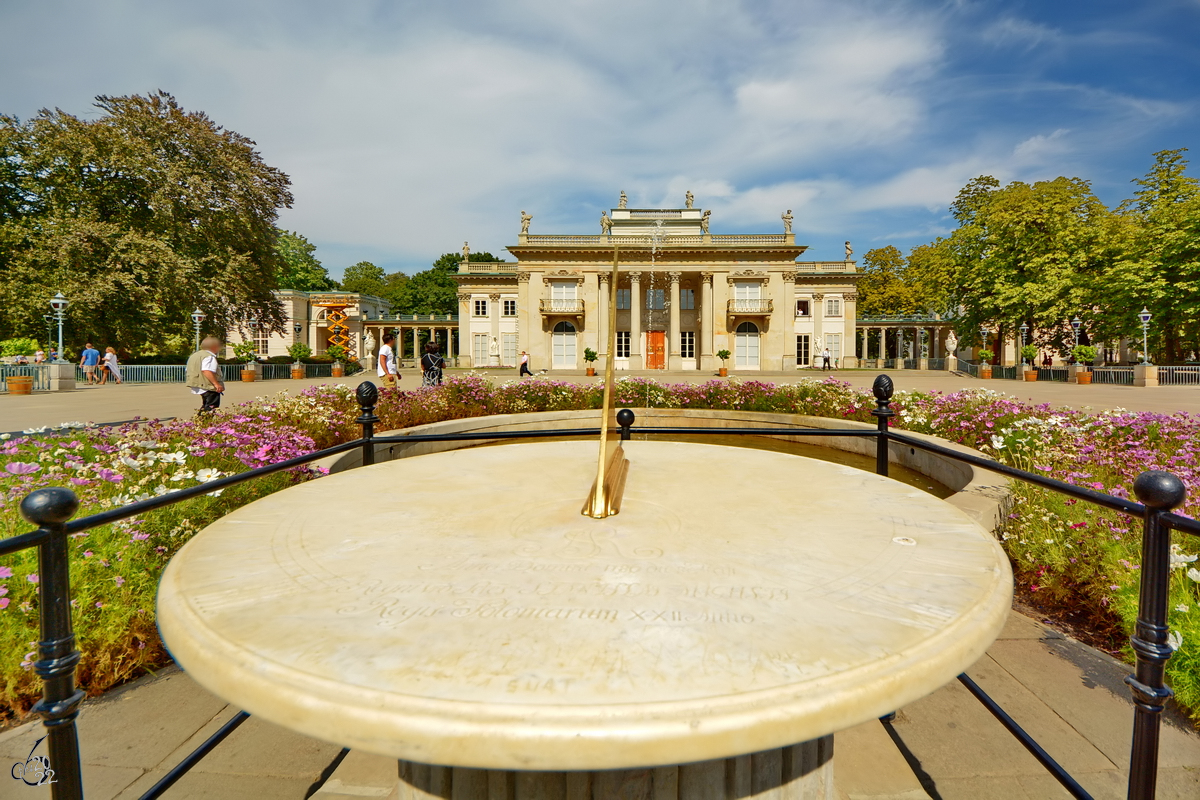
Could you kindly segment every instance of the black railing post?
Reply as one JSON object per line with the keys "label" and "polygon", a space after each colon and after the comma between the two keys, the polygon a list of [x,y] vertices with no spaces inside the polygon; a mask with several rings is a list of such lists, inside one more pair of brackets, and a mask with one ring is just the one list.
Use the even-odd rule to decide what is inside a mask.
{"label": "black railing post", "polygon": [[356,397],[361,409],[361,416],[355,421],[362,427],[362,466],[374,465],[374,424],[380,421],[374,413],[378,400],[379,390],[371,381],[364,381],[357,386]]}
{"label": "black railing post", "polygon": [[36,490],[21,500],[20,511],[25,519],[50,535],[38,548],[39,576],[38,592],[41,638],[38,645],[39,657],[33,668],[43,680],[43,696],[32,711],[42,717],[48,734],[48,765],[54,772],[51,795],[54,800],[82,800],[83,795],[78,737],[75,722],[84,693],[75,687],[75,670],[81,654],[75,647],[71,610],[70,573],[66,525],[80,505],[77,496],[69,489],[54,487]]}
{"label": "black railing post", "polygon": [[635,415],[633,411],[629,409],[622,409],[616,413],[616,421],[620,427],[620,441],[630,441],[631,431],[631,427],[635,420]]}
{"label": "black railing post", "polygon": [[894,392],[894,385],[889,376],[882,374],[875,379],[872,389],[878,407],[870,413],[877,418],[878,432],[877,441],[876,473],[883,476],[888,476],[888,457],[889,447],[888,434],[889,420],[895,413],[890,408],[890,402]]}
{"label": "black railing post", "polygon": [[1127,798],[1131,800],[1152,800],[1156,792],[1160,724],[1165,702],[1174,694],[1164,683],[1165,665],[1173,651],[1169,644],[1167,624],[1171,528],[1162,519],[1163,515],[1182,503],[1186,496],[1186,488],[1178,477],[1166,471],[1147,471],[1138,476],[1134,483],[1135,494],[1146,508],[1143,537],[1137,625],[1131,643],[1136,655],[1136,674],[1126,677],[1125,682],[1131,687],[1135,705],[1135,716]]}

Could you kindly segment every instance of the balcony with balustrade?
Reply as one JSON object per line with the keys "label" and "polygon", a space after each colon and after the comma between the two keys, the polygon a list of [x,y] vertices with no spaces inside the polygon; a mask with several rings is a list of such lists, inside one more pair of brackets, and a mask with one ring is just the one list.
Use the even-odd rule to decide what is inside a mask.
{"label": "balcony with balustrade", "polygon": [[570,299],[560,298],[558,299],[541,299],[539,305],[540,312],[543,317],[562,316],[571,316],[582,319],[585,309],[583,299]]}
{"label": "balcony with balustrade", "polygon": [[730,299],[728,303],[728,313],[731,317],[736,316],[770,316],[773,312],[773,301],[769,299]]}

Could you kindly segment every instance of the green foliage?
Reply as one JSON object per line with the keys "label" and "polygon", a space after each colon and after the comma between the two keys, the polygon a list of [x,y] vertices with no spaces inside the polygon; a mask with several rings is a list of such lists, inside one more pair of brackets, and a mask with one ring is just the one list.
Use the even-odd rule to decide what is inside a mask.
{"label": "green foliage", "polygon": [[400,302],[405,286],[409,280],[409,276],[402,272],[394,272],[386,275],[383,292],[380,296],[387,300],[392,306],[395,309],[400,307]]}
{"label": "green foliage", "polygon": [[345,269],[341,284],[344,291],[382,297],[387,288],[386,276],[382,269],[368,261],[361,261]]}
{"label": "green foliage", "polygon": [[243,363],[247,363],[255,360],[257,353],[254,343],[249,341],[243,341],[233,345],[234,358],[238,361]]}
{"label": "green foliage", "polygon": [[1040,350],[1036,345],[1029,344],[1022,347],[1020,353],[1023,359],[1030,361],[1037,358]]}
{"label": "green foliage", "polygon": [[299,362],[312,356],[312,350],[310,346],[302,342],[295,342],[287,348],[287,352],[293,361]]}
{"label": "green foliage", "polygon": [[326,269],[314,255],[316,248],[304,237],[298,233],[289,231],[278,231],[275,249],[278,257],[277,288],[313,292],[336,290],[339,285],[329,277]]}
{"label": "green foliage", "polygon": [[35,339],[21,337],[0,341],[0,356],[20,356],[18,355],[30,356],[35,354],[38,347],[38,343]]}
{"label": "green foliage", "polygon": [[907,314],[913,311],[909,289],[904,280],[905,258],[897,248],[891,245],[867,251],[863,259],[862,275],[858,282],[858,313],[864,316],[891,316]]}
{"label": "green foliage", "polygon": [[1078,345],[1073,348],[1072,354],[1076,361],[1082,364],[1090,364],[1094,362],[1098,355],[1098,348],[1088,345]]}
{"label": "green foliage", "polygon": [[344,346],[336,344],[331,344],[326,349],[326,355],[328,356],[336,362],[341,362],[344,364],[348,358],[348,352]]}
{"label": "green foliage", "polygon": [[64,333],[72,346],[88,338],[153,350],[170,334],[191,336],[190,312],[198,304],[208,316],[207,330],[222,331],[253,315],[271,330],[282,331],[285,320],[283,308],[273,297],[278,263],[275,222],[279,209],[292,205],[288,176],[263,162],[252,140],[218,125],[201,112],[186,112],[169,93],[157,92],[146,96],[96,97],[99,114],[84,119],[59,110],[43,110],[30,121],[0,115],[0,308],[0,335],[23,335],[43,330],[48,299],[60,290],[70,301]]}
{"label": "green foliage", "polygon": [[990,363],[994,359],[995,355],[993,351],[986,349],[981,349],[978,354],[981,363]]}
{"label": "green foliage", "polygon": [[584,362],[592,363],[598,360],[598,353],[590,348],[585,348],[583,355]]}
{"label": "green foliage", "polygon": [[724,362],[730,358],[731,354],[728,350],[723,349],[716,352],[716,356]]}
{"label": "green foliage", "polygon": [[[430,269],[415,274],[399,287],[394,303],[399,313],[408,314],[451,314],[457,312],[457,284],[453,278],[458,272],[461,257],[461,253],[445,253],[436,260]],[[504,262],[487,252],[469,254],[469,262]]]}

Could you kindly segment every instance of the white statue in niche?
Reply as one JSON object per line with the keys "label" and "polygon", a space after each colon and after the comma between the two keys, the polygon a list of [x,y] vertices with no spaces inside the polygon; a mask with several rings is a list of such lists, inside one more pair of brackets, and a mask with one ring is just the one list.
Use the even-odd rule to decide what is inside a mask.
{"label": "white statue in niche", "polygon": [[365,356],[369,358],[373,355],[376,345],[376,340],[372,333],[369,329],[365,334],[363,346]]}
{"label": "white statue in niche", "polygon": [[498,366],[500,350],[497,339],[496,337],[491,337],[488,350],[489,354],[489,361],[491,366]]}

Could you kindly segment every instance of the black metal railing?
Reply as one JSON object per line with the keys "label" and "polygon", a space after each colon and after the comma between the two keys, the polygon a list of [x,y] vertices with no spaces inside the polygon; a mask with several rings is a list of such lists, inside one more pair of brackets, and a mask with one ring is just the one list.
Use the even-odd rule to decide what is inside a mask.
{"label": "black metal railing", "polygon": [[[21,514],[38,529],[0,542],[0,557],[37,546],[41,579],[38,585],[41,637],[34,669],[43,681],[43,696],[32,711],[44,720],[55,781],[51,786],[53,800],[82,800],[83,792],[76,719],[84,694],[75,687],[75,668],[79,661],[72,624],[68,537],[72,534],[128,518],[220,489],[360,448],[362,465],[374,465],[376,447],[394,444],[596,436],[600,428],[374,436],[378,388],[366,381],[356,389],[362,438],[305,455],[74,520],[80,502],[72,490],[55,486],[34,491],[21,502]],[[893,383],[887,375],[879,375],[874,383],[876,429],[642,427],[635,430],[640,435],[728,435],[875,438],[877,475],[888,475],[890,448],[894,444],[925,451],[1023,481],[1144,520],[1142,565],[1137,626],[1131,642],[1136,655],[1135,674],[1126,678],[1134,697],[1135,717],[1127,798],[1131,800],[1151,800],[1155,797],[1161,715],[1172,692],[1164,683],[1165,664],[1173,652],[1168,642],[1167,613],[1171,530],[1200,536],[1200,522],[1171,512],[1187,497],[1183,482],[1169,472],[1149,471],[1138,476],[1133,487],[1139,503],[1042,476],[891,430]],[[958,679],[1045,767],[1074,798],[1091,800],[1091,795],[965,673]],[[145,800],[157,799],[250,716],[241,711],[139,798]],[[636,415],[624,408],[616,414],[622,441],[631,439]]]}

